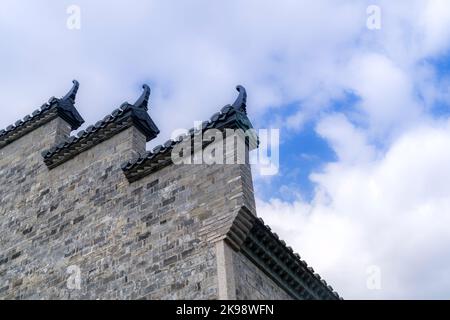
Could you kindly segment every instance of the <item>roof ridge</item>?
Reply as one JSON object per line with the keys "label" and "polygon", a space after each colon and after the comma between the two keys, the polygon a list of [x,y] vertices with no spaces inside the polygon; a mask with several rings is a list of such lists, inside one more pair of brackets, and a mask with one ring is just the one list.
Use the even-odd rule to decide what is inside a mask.
{"label": "roof ridge", "polygon": [[4,129],[0,130],[0,148],[10,143],[23,136],[29,132],[59,116],[65,120],[71,127],[74,130],[81,126],[84,121],[74,106],[76,94],[78,90],[79,85],[78,81],[73,80],[73,85],[69,92],[63,97],[59,99],[51,96],[51,98],[39,108]]}
{"label": "roof ridge", "polygon": [[293,247],[288,246],[284,240],[280,239],[276,233],[272,231],[269,225],[265,224],[264,220],[260,216],[256,220],[258,224],[262,227],[277,240],[277,241],[291,256],[293,258],[299,263],[304,266],[309,273],[318,281],[332,294],[337,298],[342,299],[338,293],[334,290],[332,286],[327,283],[320,275],[321,274],[316,273],[312,267],[308,265],[306,261],[302,260],[300,255],[291,248]]}
{"label": "roof ridge", "polygon": [[[144,84],[143,87],[144,91],[135,104],[132,105],[127,102],[125,102],[118,108],[93,125],[88,126],[85,130],[79,131],[76,136],[71,136],[65,139],[65,141],[53,146],[49,149],[42,152],[42,156],[44,157],[44,161],[49,168],[53,168],[79,154],[108,139],[114,135],[134,124],[145,134],[147,141],[152,139],[158,135],[159,131],[147,112],[148,101],[150,93],[150,88]],[[87,141],[94,142],[89,144],[82,144]],[[113,128],[109,128],[114,124],[118,125]],[[111,130],[102,130],[106,128]]]}
{"label": "roof ridge", "polygon": [[[189,129],[187,133],[180,135],[174,139],[169,139],[164,143],[156,146],[151,150],[147,151],[142,155],[132,159],[122,164],[122,169],[125,173],[130,181],[134,181],[135,177],[132,171],[147,161],[151,161],[159,156],[167,153],[171,150],[178,144],[184,141],[185,139],[194,137],[197,134],[202,133],[210,129],[223,129],[227,128],[232,129],[241,129],[246,130],[254,128],[247,116],[246,109],[246,104],[247,94],[245,88],[240,85],[236,87],[239,94],[236,100],[232,105],[228,104],[222,107],[220,111],[213,114],[210,119],[202,122],[201,126]],[[158,162],[158,169],[170,164],[170,160],[166,163]]]}

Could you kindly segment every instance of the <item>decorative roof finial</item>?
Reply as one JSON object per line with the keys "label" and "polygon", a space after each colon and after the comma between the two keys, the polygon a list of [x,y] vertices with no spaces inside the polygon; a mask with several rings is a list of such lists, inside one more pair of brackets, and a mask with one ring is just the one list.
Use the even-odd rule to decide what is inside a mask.
{"label": "decorative roof finial", "polygon": [[73,80],[73,85],[71,89],[61,100],[70,100],[70,101],[73,105],[75,102],[76,95],[79,87],[79,83],[77,80]]}
{"label": "decorative roof finial", "polygon": [[138,99],[134,104],[134,106],[138,108],[142,108],[146,110],[147,112],[148,108],[148,104],[151,91],[150,87],[146,84],[144,84],[142,88],[144,89],[143,93],[141,95]]}
{"label": "decorative roof finial", "polygon": [[235,110],[244,112],[246,115],[246,109],[247,95],[246,90],[242,85],[238,85],[236,88],[236,89],[239,93],[239,94],[236,100],[233,104],[232,106]]}

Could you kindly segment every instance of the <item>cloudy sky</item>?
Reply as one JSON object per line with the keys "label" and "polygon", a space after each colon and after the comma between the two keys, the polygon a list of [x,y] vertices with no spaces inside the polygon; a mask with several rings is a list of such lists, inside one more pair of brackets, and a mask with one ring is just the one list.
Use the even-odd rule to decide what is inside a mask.
{"label": "cloudy sky", "polygon": [[[150,113],[162,132],[149,146],[166,141],[174,129],[192,127],[195,120],[204,120],[236,97],[235,84],[242,84],[248,89],[248,112],[256,128],[280,128],[280,170],[277,176],[262,176],[254,169],[256,196],[260,216],[329,282],[344,298],[450,298],[450,2],[446,0],[393,0],[365,1],[358,0],[272,1],[257,0],[199,1],[106,1],[2,0],[0,4],[0,127],[5,127],[31,112],[52,96],[63,96],[75,77],[81,84],[76,105],[88,124],[93,124],[125,101],[133,102],[141,92],[141,84],[148,83],[152,88]],[[381,11],[381,29],[367,28],[373,11],[366,12],[369,5],[377,5]],[[81,9],[80,29],[69,29],[71,14],[67,11],[71,4]]]}

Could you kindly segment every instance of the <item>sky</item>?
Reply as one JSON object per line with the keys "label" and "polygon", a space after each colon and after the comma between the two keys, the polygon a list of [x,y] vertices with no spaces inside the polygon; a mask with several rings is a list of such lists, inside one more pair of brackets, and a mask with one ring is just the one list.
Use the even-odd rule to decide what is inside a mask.
{"label": "sky", "polygon": [[[70,89],[72,78],[81,82],[76,105],[88,125],[96,122],[126,101],[133,102],[140,95],[143,82],[152,86],[149,113],[162,132],[147,148],[168,140],[175,129],[192,127],[195,121],[206,119],[236,98],[235,86],[242,83],[248,91],[248,114],[255,127],[280,129],[280,166],[277,176],[265,176],[253,169],[258,214],[346,299],[450,299],[450,66],[450,2],[446,0],[326,0],[304,1],[300,0],[156,1],[129,0],[103,1],[1,0],[0,8],[0,127],[5,127],[33,111],[53,96],[62,96]],[[79,9],[79,24],[74,27],[72,5]],[[374,16],[380,23],[373,29]],[[379,9],[376,17],[372,5]]]}

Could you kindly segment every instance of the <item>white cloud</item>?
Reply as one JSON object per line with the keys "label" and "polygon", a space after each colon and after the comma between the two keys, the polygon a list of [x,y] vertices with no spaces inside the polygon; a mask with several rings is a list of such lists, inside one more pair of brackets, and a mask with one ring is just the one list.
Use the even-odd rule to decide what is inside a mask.
{"label": "white cloud", "polygon": [[[311,175],[317,186],[315,198],[309,204],[299,200],[293,203],[288,203],[278,200],[258,201],[259,215],[290,243],[347,298],[420,298],[445,297],[450,283],[450,277],[447,272],[450,268],[450,260],[445,256],[450,250],[450,235],[448,227],[450,223],[450,190],[448,186],[450,179],[450,122],[427,124],[406,132],[391,146],[382,158],[355,163],[352,157],[340,157],[338,162],[329,164],[324,171]],[[341,149],[353,148],[354,153],[368,154],[366,150],[367,146],[339,132],[339,127],[338,132],[329,135],[331,145],[339,153]],[[366,289],[367,269],[372,265],[380,266],[382,275],[382,287],[380,291]],[[338,128],[342,123],[342,118],[336,118]],[[336,137],[341,137],[340,141],[335,141]]]}
{"label": "white cloud", "polygon": [[424,36],[424,42],[423,46],[424,50],[428,55],[441,53],[445,50],[449,48],[450,44],[444,40],[450,38],[450,10],[448,2],[444,0],[436,0],[428,2],[423,11],[418,24],[418,28],[424,28],[423,34]]}
{"label": "white cloud", "polygon": [[[358,107],[369,114],[370,121],[387,126],[405,115],[418,116],[420,110],[403,112],[405,108],[418,109],[410,93],[416,84],[411,78],[416,62],[431,53],[442,52],[449,37],[447,25],[449,20],[448,5],[441,1],[410,1],[408,5],[381,1],[383,26],[380,32],[366,30],[366,3],[351,1],[286,1],[274,3],[270,1],[228,1],[212,6],[208,1],[200,0],[175,5],[162,1],[143,2],[137,1],[96,2],[81,0],[76,3],[81,9],[81,31],[71,31],[66,28],[67,6],[72,3],[45,1],[10,1],[2,2],[0,33],[3,49],[0,53],[0,92],[4,105],[11,106],[0,121],[3,127],[18,119],[51,95],[63,94],[74,76],[81,81],[78,107],[89,123],[94,123],[126,99],[131,100],[138,96],[141,81],[150,81],[154,89],[152,113],[162,129],[162,139],[169,136],[169,131],[180,126],[191,126],[193,121],[204,119],[235,98],[234,86],[240,82],[248,87],[252,116],[257,118],[269,108],[296,102],[301,110],[288,120],[288,126],[294,129],[330,105],[330,99],[340,97],[344,89],[355,90],[365,101]],[[412,50],[409,45],[420,48]]]}
{"label": "white cloud", "polygon": [[421,116],[421,106],[418,105],[414,95],[414,83],[412,78],[392,61],[383,55],[377,54],[367,54],[363,56],[356,58],[351,64],[347,73],[348,76],[346,80],[349,88],[352,88],[357,95],[363,98],[359,105],[361,110],[367,115],[369,124],[376,135],[384,135],[395,128],[400,130],[404,127],[418,120]]}
{"label": "white cloud", "polygon": [[334,114],[322,118],[317,126],[317,133],[322,137],[330,142],[340,161],[350,164],[369,161],[374,157],[376,152],[374,148],[367,143],[365,133],[351,124],[345,116],[341,114]]}

